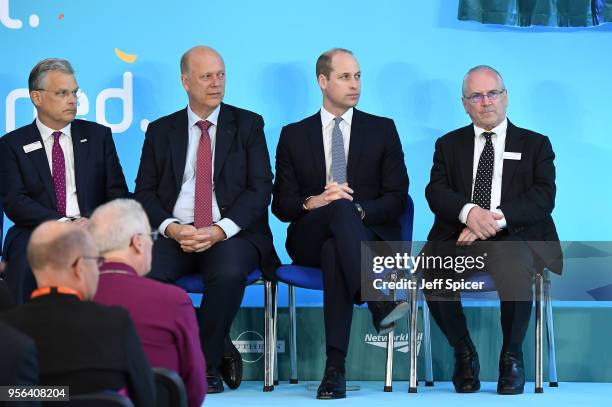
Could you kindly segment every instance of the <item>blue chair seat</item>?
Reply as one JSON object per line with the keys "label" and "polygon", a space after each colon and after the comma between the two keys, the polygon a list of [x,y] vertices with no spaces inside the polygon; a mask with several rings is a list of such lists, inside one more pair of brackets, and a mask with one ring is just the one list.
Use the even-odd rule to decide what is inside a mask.
{"label": "blue chair seat", "polygon": [[283,265],[276,270],[276,275],[279,280],[285,283],[302,288],[317,290],[322,291],[323,289],[323,278],[322,269],[295,265]]}
{"label": "blue chair seat", "polygon": [[[178,279],[175,284],[183,289],[189,293],[203,293],[204,289],[204,284],[202,276],[199,274],[195,273],[186,275]],[[262,275],[261,271],[258,268],[250,273],[247,277],[247,285],[251,285],[260,279]]]}

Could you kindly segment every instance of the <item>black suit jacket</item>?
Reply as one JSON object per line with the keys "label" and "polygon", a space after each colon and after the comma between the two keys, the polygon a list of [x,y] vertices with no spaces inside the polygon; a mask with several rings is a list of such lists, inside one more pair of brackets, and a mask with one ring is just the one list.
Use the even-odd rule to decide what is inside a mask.
{"label": "black suit jacket", "polygon": [[[272,276],[279,262],[272,241],[272,236],[268,222],[268,207],[270,203],[273,177],[263,127],[263,118],[255,113],[222,103],[217,124],[214,165],[214,182],[215,194],[222,218],[229,218],[242,229],[237,236],[247,239],[255,245],[260,253],[262,269],[267,276]],[[184,109],[150,123],[146,133],[140,164],[136,181],[135,196],[142,204],[148,214],[152,227],[156,229],[166,219],[174,217],[172,213],[180,191],[185,168],[188,143],[188,111]]]}
{"label": "black suit jacket", "polygon": [[108,307],[88,301],[79,301],[77,297],[72,295],[54,294],[32,299],[30,303],[26,304],[0,315],[0,320],[12,326],[33,339],[38,350],[40,385],[50,386],[69,385],[71,394],[91,393],[106,390],[116,390],[126,387],[135,406],[155,406],[155,388],[152,372],[141,346],[135,328],[125,309],[118,307]]}
{"label": "black suit jacket", "polygon": [[[58,213],[52,177],[40,132],[34,122],[5,135],[0,141],[0,193],[5,213],[16,225],[8,231],[4,247],[8,248],[12,240],[24,229],[30,231],[43,222],[48,220],[59,219],[63,216]],[[115,148],[110,128],[92,122],[81,120],[74,120],[71,125],[71,133],[74,155],[75,178],[78,204],[82,216],[90,216],[96,207],[113,199],[126,197],[128,190]],[[23,147],[38,141],[42,144],[43,148],[27,153]]]}
{"label": "black suit jacket", "polygon": [[[400,140],[394,122],[390,119],[373,115],[354,109],[352,121],[347,168],[347,183],[354,190],[353,199],[362,206],[366,214],[364,224],[374,232],[380,239],[389,241],[401,239],[399,219],[406,205],[409,182]],[[276,176],[272,206],[272,211],[281,221],[294,223],[308,212],[303,208],[303,203],[307,197],[321,194],[326,183],[326,172],[321,119],[318,111],[317,113],[299,122],[288,125],[282,129],[276,154]]]}
{"label": "black suit jacket", "polygon": [[[547,137],[529,130],[516,127],[509,120],[504,151],[521,153],[521,160],[504,159],[503,167],[500,209],[506,218],[508,233],[529,242],[543,265],[558,273],[562,271],[562,259],[558,236],[551,214],[554,207],[556,190],[555,179],[554,153],[550,142]],[[464,205],[471,202],[475,132],[471,124],[440,137],[436,142],[430,181],[426,189],[426,198],[435,216],[434,224],[428,236],[429,241],[444,241],[457,239],[464,226],[459,220],[459,214]]]}
{"label": "black suit jacket", "polygon": [[10,326],[0,322],[0,386],[30,386],[39,384],[38,375],[38,365],[36,348],[33,340]]}

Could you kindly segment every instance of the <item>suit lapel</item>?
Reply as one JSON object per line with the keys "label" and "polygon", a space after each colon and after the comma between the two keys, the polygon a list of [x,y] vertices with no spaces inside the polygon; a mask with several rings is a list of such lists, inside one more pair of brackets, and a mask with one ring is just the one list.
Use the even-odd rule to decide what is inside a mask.
{"label": "suit lapel", "polygon": [[78,204],[82,215],[84,215],[87,208],[88,199],[85,195],[87,190],[86,185],[91,178],[88,173],[90,168],[88,164],[89,150],[90,143],[81,126],[81,123],[75,120],[71,125],[71,136],[73,149],[75,178],[77,197]]}
{"label": "suit lapel", "polygon": [[349,146],[349,150],[347,166],[347,181],[350,186],[354,186],[353,176],[356,172],[358,166],[361,153],[363,147],[367,141],[368,129],[366,128],[367,124],[361,112],[354,108],[352,119]]}
{"label": "suit lapel", "polygon": [[45,189],[49,196],[54,207],[56,204],[56,199],[53,181],[43,141],[39,131],[36,125],[36,120],[29,127],[28,132],[23,144],[25,146],[36,142],[40,142],[43,148],[25,154],[30,158],[44,185]]}
{"label": "suit lapel", "polygon": [[312,162],[315,178],[322,181],[323,186],[327,183],[325,162],[325,155],[323,143],[322,125],[320,113],[319,112],[307,119],[308,135],[307,133],[312,155]]}
{"label": "suit lapel", "polygon": [[[523,149],[523,137],[519,129],[509,121],[507,129],[504,152],[516,152],[521,153]],[[516,170],[522,160],[504,160],[503,165],[502,179],[501,200],[502,204],[504,201],[504,194],[508,192],[512,184],[512,180]]]}
{"label": "suit lapel", "polygon": [[461,178],[463,182],[465,195],[467,199],[471,199],[473,175],[475,134],[473,125],[469,125],[464,128],[465,129],[458,141],[459,145],[458,149],[459,153],[457,157],[461,160],[458,164],[460,169]]}
{"label": "suit lapel", "polygon": [[169,142],[171,153],[173,168],[175,179],[175,187],[177,196],[182,185],[182,181],[185,169],[189,135],[188,130],[188,121],[187,110],[184,109],[177,113],[176,119],[169,133]]}
{"label": "suit lapel", "polygon": [[221,108],[219,114],[216,133],[214,167],[214,182],[216,183],[218,179],[237,132],[234,116],[233,115],[225,104],[221,104]]}

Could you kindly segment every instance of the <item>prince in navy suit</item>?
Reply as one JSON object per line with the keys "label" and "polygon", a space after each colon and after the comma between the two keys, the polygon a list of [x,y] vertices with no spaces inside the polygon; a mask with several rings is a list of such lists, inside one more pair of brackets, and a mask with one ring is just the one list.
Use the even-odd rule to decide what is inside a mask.
{"label": "prince in navy suit", "polygon": [[0,194],[5,212],[14,225],[8,232],[4,243],[3,256],[7,263],[5,278],[16,303],[26,302],[35,286],[34,279],[26,261],[26,247],[32,230],[45,221],[51,220],[72,221],[83,226],[87,224],[87,218],[97,206],[113,199],[127,196],[127,187],[110,129],[98,124],[82,120],[75,120],[79,90],[72,67],[68,61],[59,59],[45,59],[37,64],[31,71],[28,82],[31,99],[37,111],[37,118],[30,124],[9,133],[0,139]]}

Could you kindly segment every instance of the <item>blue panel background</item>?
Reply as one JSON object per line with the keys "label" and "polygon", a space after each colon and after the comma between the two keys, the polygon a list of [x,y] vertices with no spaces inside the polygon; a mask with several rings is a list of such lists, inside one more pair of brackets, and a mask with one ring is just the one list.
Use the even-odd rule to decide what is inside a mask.
{"label": "blue panel background", "polygon": [[[321,96],[315,80],[314,63],[321,51],[337,45],[354,50],[363,70],[363,89],[360,109],[393,118],[400,132],[411,182],[410,190],[415,202],[415,240],[424,240],[433,218],[424,198],[435,138],[470,121],[459,102],[462,74],[473,65],[484,63],[497,67],[504,76],[510,97],[509,117],[517,124],[549,135],[556,153],[558,195],[554,215],[562,240],[610,240],[612,221],[607,212],[612,206],[610,182],[612,65],[612,25],[587,29],[511,28],[456,21],[457,0],[406,1],[396,0],[309,1],[305,2],[232,0],[228,1],[179,0],[171,3],[163,1],[0,0],[0,132],[4,133],[12,120],[19,127],[32,120],[32,106],[26,98],[16,101],[14,116],[7,106],[7,95],[15,89],[27,87],[27,75],[35,62],[52,55],[69,59],[77,71],[77,80],[89,99],[89,112],[82,117],[96,121],[96,98],[104,89],[122,87],[124,72],[132,74],[132,122],[127,130],[115,133],[115,140],[129,186],[133,189],[143,138],[141,120],[152,120],[184,107],[187,99],[179,81],[178,61],[183,51],[196,44],[208,44],[222,52],[229,73],[225,101],[261,113],[266,121],[266,135],[272,158],[281,126],[314,113],[320,106]],[[284,249],[285,225],[270,217],[276,246],[283,261],[289,261]],[[122,102],[110,99],[106,105],[106,122],[117,123],[123,120]],[[113,54],[116,47],[139,56],[134,65],[123,62]],[[319,296],[300,293],[299,303],[320,303]],[[23,21],[21,29],[7,28],[7,17]],[[29,23],[30,15],[37,15],[40,23],[35,28]],[[259,290],[250,290],[249,298],[260,300]]]}

